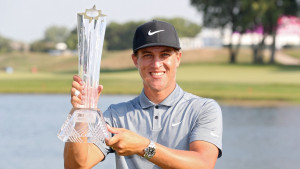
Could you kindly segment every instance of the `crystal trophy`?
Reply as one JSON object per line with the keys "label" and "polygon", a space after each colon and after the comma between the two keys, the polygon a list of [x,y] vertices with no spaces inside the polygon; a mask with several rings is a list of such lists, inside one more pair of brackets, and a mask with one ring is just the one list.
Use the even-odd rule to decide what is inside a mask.
{"label": "crystal trophy", "polygon": [[84,86],[82,97],[82,105],[79,105],[78,108],[72,108],[57,137],[64,142],[94,143],[98,142],[110,137],[106,127],[102,112],[97,108],[98,90],[102,51],[106,26],[106,15],[102,15],[101,10],[96,10],[95,5],[92,9],[88,9],[83,13],[78,13],[77,16],[78,24],[77,28],[78,34],[78,52],[79,56],[78,65],[78,72],[83,82]]}

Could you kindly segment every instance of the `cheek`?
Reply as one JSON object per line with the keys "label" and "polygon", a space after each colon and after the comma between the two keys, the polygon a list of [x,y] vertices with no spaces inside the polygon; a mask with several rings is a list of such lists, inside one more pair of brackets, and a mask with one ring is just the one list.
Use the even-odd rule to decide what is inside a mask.
{"label": "cheek", "polygon": [[146,60],[142,60],[144,61],[138,62],[138,68],[141,69],[146,69],[150,67],[151,67],[151,62]]}
{"label": "cheek", "polygon": [[171,60],[167,60],[166,64],[168,65],[172,65],[173,61],[170,59]]}
{"label": "cheek", "polygon": [[137,66],[138,70],[140,74],[141,75],[148,73],[147,72],[147,68],[146,70],[147,67],[144,62],[143,64],[139,63]]}
{"label": "cheek", "polygon": [[180,64],[180,60],[175,59],[174,61],[176,66],[176,68],[178,68]]}
{"label": "cheek", "polygon": [[173,59],[168,59],[164,61],[164,65],[169,68],[169,69],[173,67],[174,63],[175,64]]}
{"label": "cheek", "polygon": [[178,61],[177,63],[175,59],[171,59],[166,62],[166,63],[171,70],[172,68],[172,70],[177,68],[179,66]]}

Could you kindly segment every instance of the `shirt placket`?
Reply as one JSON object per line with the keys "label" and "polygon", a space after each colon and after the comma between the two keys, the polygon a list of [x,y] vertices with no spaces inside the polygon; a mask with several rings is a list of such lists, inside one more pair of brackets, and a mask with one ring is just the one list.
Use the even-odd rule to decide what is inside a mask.
{"label": "shirt placket", "polygon": [[161,130],[161,111],[163,110],[161,110],[159,105],[155,105],[153,108],[153,112],[152,123],[153,121],[152,125],[153,123],[152,127],[151,140],[155,141],[156,143],[159,134]]}
{"label": "shirt placket", "polygon": [[155,105],[153,111],[153,131],[156,131],[161,130],[161,110],[159,105]]}

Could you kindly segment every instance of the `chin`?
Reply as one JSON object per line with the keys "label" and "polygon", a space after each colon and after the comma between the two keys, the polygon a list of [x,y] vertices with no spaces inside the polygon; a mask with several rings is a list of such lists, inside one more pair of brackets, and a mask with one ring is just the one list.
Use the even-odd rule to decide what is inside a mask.
{"label": "chin", "polygon": [[153,85],[152,84],[151,89],[157,91],[161,91],[167,88],[167,86],[165,85]]}
{"label": "chin", "polygon": [[152,90],[156,91],[160,91],[164,89],[165,87],[166,89],[165,85],[159,84],[147,84],[149,85],[145,85]]}

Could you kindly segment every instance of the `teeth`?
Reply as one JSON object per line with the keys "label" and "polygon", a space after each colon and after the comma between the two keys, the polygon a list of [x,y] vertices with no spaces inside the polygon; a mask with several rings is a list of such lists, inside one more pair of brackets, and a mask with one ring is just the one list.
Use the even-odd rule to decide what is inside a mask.
{"label": "teeth", "polygon": [[160,76],[164,74],[163,72],[155,73],[152,72],[151,74],[156,76]]}

